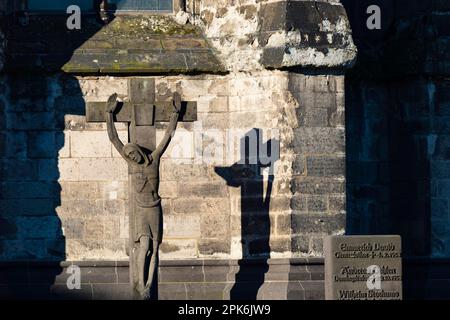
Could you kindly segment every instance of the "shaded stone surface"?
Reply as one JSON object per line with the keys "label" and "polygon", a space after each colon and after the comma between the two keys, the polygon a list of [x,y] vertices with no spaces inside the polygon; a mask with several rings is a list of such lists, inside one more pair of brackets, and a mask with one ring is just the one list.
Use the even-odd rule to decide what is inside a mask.
{"label": "shaded stone surface", "polygon": [[[103,300],[114,299],[125,300],[129,299],[129,277],[128,262],[118,261],[93,261],[89,262],[65,262],[61,263],[35,262],[0,262],[0,298],[17,299],[37,298],[42,299],[98,299]],[[195,297],[199,299],[229,299],[229,291],[233,287],[234,275],[238,271],[237,260],[163,260],[160,265],[160,300],[188,299]],[[263,290],[261,299],[268,298],[298,300],[325,299],[324,272],[324,261],[321,257],[308,259],[279,259],[272,259],[269,263],[268,279],[273,283]],[[450,299],[449,282],[443,279],[450,279],[450,259],[405,258],[403,262],[404,282],[404,298],[409,300],[420,299]],[[69,276],[67,269],[72,263],[81,267],[81,290],[68,290],[66,283]],[[247,282],[247,288],[251,288],[251,282]]]}
{"label": "shaded stone surface", "polygon": [[[413,1],[363,0],[342,0],[351,22],[355,42],[359,50],[358,61],[353,69],[348,71],[346,78],[346,133],[348,221],[347,234],[400,234],[404,242],[403,249],[405,256],[430,256],[443,258],[450,256],[450,225],[448,205],[449,197],[449,156],[447,143],[449,134],[449,85],[450,59],[448,54],[450,45],[448,17],[450,6],[448,1],[417,0]],[[361,17],[370,4],[379,5],[382,12],[381,30],[368,30]]]}
{"label": "shaded stone surface", "polygon": [[[37,263],[16,262],[0,263],[0,298],[17,299],[27,299],[31,298],[46,299],[81,300],[130,300],[128,262],[118,261],[92,261],[88,262]],[[240,267],[237,260],[174,260],[160,262],[159,275],[159,300],[230,300],[232,288],[238,284],[235,279]],[[257,300],[264,300],[273,299],[278,300],[293,299],[291,300],[324,299],[323,260],[319,259],[272,259],[267,262],[269,267],[264,284],[257,291]],[[266,260],[255,259],[244,263],[252,267],[253,271],[246,274],[239,284],[239,295],[233,294],[232,299],[237,300],[248,299],[254,295],[255,287],[254,282],[258,281],[258,268],[266,268]],[[68,289],[67,282],[71,274],[67,272],[67,268],[72,265],[80,266],[81,275],[81,289]],[[54,270],[58,270],[58,274],[55,278]]]}

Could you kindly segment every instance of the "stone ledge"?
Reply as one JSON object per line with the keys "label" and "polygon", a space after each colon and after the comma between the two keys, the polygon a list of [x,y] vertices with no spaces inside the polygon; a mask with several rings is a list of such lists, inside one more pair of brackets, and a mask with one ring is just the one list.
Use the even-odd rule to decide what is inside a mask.
{"label": "stone ledge", "polygon": [[[240,299],[290,299],[297,300],[324,299],[324,287],[323,258],[275,259],[253,259],[249,261],[229,260],[182,260],[162,261],[160,271],[160,299]],[[117,299],[124,300],[129,299],[128,268],[128,261],[39,262],[21,262],[0,262],[0,298],[9,299]],[[450,290],[448,284],[450,280],[450,259],[416,257],[412,258],[404,258],[404,290],[406,299],[441,299],[450,298]],[[73,264],[81,267],[81,290],[68,290],[66,284],[68,276],[67,267]]]}
{"label": "stone ledge", "polygon": [[83,16],[81,30],[69,31],[65,25],[66,18],[59,16],[30,16],[29,24],[25,26],[13,25],[8,32],[8,42],[5,72],[62,72],[81,74],[161,74],[200,73],[221,73],[226,72],[199,28],[191,25],[181,25],[175,22],[172,17],[160,15],[130,15],[116,16],[112,22],[105,26],[98,23],[93,16]]}
{"label": "stone ledge", "polygon": [[[174,260],[161,262],[159,278],[159,291],[160,299],[251,299],[323,299],[324,289],[323,259],[304,259],[254,259],[241,261],[235,260]],[[83,262],[0,262],[0,298],[27,299],[129,299],[129,278],[128,261],[85,261]],[[81,290],[69,290],[66,285],[69,275],[66,268],[74,264],[81,268]]]}
{"label": "stone ledge", "polygon": [[[244,259],[246,260],[232,259],[228,260],[220,259],[194,259],[164,260],[160,261],[160,266],[227,266],[250,265],[254,265],[264,263],[271,265],[320,265],[324,263],[324,257],[306,257],[304,258],[267,259],[262,258]],[[91,261],[10,261],[0,261],[0,268],[5,267],[20,267],[43,266],[61,267],[65,268],[72,265],[77,265],[81,267],[128,267],[129,263],[127,260],[109,261],[103,261],[93,260]]]}

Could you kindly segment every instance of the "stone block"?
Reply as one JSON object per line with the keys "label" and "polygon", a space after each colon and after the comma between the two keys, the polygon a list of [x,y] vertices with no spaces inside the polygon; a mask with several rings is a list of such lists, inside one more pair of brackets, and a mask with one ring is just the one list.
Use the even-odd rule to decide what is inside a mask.
{"label": "stone block", "polygon": [[102,219],[100,220],[103,221],[103,237],[106,239],[111,240],[115,240],[120,233],[120,221],[119,216],[109,216]]}
{"label": "stone block", "polygon": [[335,213],[339,212],[340,213],[344,213],[346,210],[346,198],[343,194],[342,196],[330,195],[329,198],[329,211]]}
{"label": "stone block", "polygon": [[307,127],[327,127],[329,123],[329,110],[324,108],[313,108],[315,109],[310,108],[306,109],[299,110],[302,114],[299,117],[302,126]]}
{"label": "stone block", "polygon": [[201,233],[200,222],[200,215],[164,215],[164,236],[168,238],[199,238]]}
{"label": "stone block", "polygon": [[205,214],[201,214],[201,238],[219,238],[224,239],[229,237],[230,233],[230,224],[229,222],[230,218],[228,215],[220,214],[213,215]]}
{"label": "stone block", "polygon": [[27,156],[27,136],[26,132],[20,131],[10,131],[6,132],[0,132],[0,155],[2,158],[6,158],[25,159]]}
{"label": "stone block", "polygon": [[292,166],[293,166],[293,174],[296,175],[302,175],[306,174],[306,157],[300,155],[296,155]]}
{"label": "stone block", "polygon": [[328,201],[327,197],[323,196],[317,196],[309,195],[307,199],[307,206],[308,212],[327,212],[328,210]]}
{"label": "stone block", "polygon": [[179,164],[172,161],[163,161],[160,168],[161,178],[162,181],[192,181],[210,181],[212,177],[219,179],[215,174],[211,175],[206,165],[197,165]]}
{"label": "stone block", "polygon": [[34,181],[38,180],[38,165],[39,165],[38,161],[28,160],[13,159],[9,160],[3,160],[1,170],[2,181]]}
{"label": "stone block", "polygon": [[[227,97],[218,97],[211,99],[209,103],[207,112],[212,113],[223,113],[228,112],[229,108],[229,98]],[[200,109],[199,112],[201,112]]]}
{"label": "stone block", "polygon": [[291,181],[291,179],[287,179],[279,177],[278,179],[275,179],[274,183],[273,181],[272,191],[272,195],[291,195],[290,185]]}
{"label": "stone block", "polygon": [[56,136],[54,131],[39,131],[35,132],[28,132],[28,158],[55,158],[56,154],[63,144],[63,142],[56,141]]}
{"label": "stone block", "polygon": [[227,213],[230,209],[230,204],[228,198],[178,198],[173,201],[173,208],[174,212],[179,213],[193,213],[198,214],[202,213],[213,214]]}
{"label": "stone block", "polygon": [[6,240],[2,242],[5,249],[0,253],[1,260],[13,261],[28,260],[26,261],[35,260],[43,260],[49,261],[63,258],[59,255],[57,256],[48,251],[47,245],[47,241],[44,239],[34,239],[30,240],[26,239],[19,240]]}
{"label": "stone block", "polygon": [[127,200],[128,198],[128,181],[123,181],[111,180],[113,181],[103,182],[99,182],[99,189],[102,195],[103,200],[104,199],[113,200]]}
{"label": "stone block", "polygon": [[291,189],[293,193],[307,194],[317,195],[324,194],[343,194],[345,191],[345,181],[338,179],[331,179],[327,177],[320,178],[312,177],[299,177],[292,181],[291,185]]}
{"label": "stone block", "polygon": [[106,215],[116,215],[116,216],[120,215],[124,215],[126,212],[126,201],[118,199],[113,199],[115,200],[97,200],[96,202],[101,204],[102,208],[102,212],[98,212]]}
{"label": "stone block", "polygon": [[323,255],[323,237],[313,237],[312,239],[311,246],[311,250],[317,255]]}
{"label": "stone block", "polygon": [[49,95],[49,83],[51,79],[49,77],[41,76],[33,76],[30,74],[26,75],[17,75],[9,77],[9,84],[11,92],[11,96],[14,100],[18,100],[26,96],[34,98],[38,98],[45,97]]}
{"label": "stone block", "polygon": [[296,236],[292,236],[291,245],[292,245],[291,249],[294,254],[298,253],[303,254],[308,254],[310,250],[310,241],[311,237],[310,236],[300,235],[294,235]]}
{"label": "stone block", "polygon": [[[81,158],[77,160],[76,158],[77,162],[73,162],[73,166],[78,167],[79,173],[77,180],[82,181],[109,181],[113,180],[124,181],[128,180],[128,176],[127,163],[123,159],[115,158]],[[61,179],[63,179],[63,174],[61,171]],[[65,159],[61,159],[60,162],[64,160]]]}
{"label": "stone block", "polygon": [[337,104],[337,96],[335,93],[323,92],[307,92],[301,94],[301,99],[300,104],[308,110],[312,112],[318,109],[332,110],[336,110]]}
{"label": "stone block", "polygon": [[[193,133],[181,128],[178,128],[175,133],[171,140],[169,145],[164,153],[162,158],[178,159],[194,159],[194,137]],[[165,131],[157,130],[156,136],[157,146],[163,138]]]}
{"label": "stone block", "polygon": [[272,252],[280,253],[284,253],[291,252],[291,238],[290,236],[287,236],[283,237],[272,237],[271,236],[269,244],[271,253]]}
{"label": "stone block", "polygon": [[314,233],[335,234],[343,232],[345,229],[345,214],[326,215],[320,214],[292,214],[292,227],[293,233]]}
{"label": "stone block", "polygon": [[82,218],[75,218],[69,217],[71,218],[61,218],[62,220],[62,227],[63,233],[66,239],[83,239],[85,236],[85,220]]}
{"label": "stone block", "polygon": [[345,157],[320,157],[322,156],[316,157],[311,156],[307,158],[307,176],[328,177],[344,177],[345,173]]}
{"label": "stone block", "polygon": [[23,217],[16,217],[16,223],[18,228],[17,235],[19,239],[50,239],[61,238],[62,234],[61,225],[60,221],[58,217],[54,215],[47,215],[49,216],[31,217],[33,216]]}
{"label": "stone block", "polygon": [[107,158],[112,157],[112,146],[109,140],[107,133],[102,131],[71,131],[71,137],[70,141],[71,145],[71,156],[74,158]]}
{"label": "stone block", "polygon": [[345,151],[345,130],[336,128],[312,128],[303,127],[295,129],[294,147],[295,147],[297,153],[308,153],[333,154],[338,153],[343,154]]}
{"label": "stone block", "polygon": [[[180,79],[179,84],[180,82],[180,85],[183,89],[183,95],[186,99],[191,98],[194,100],[196,100],[202,97],[209,94],[209,89],[213,82],[213,81],[207,79],[201,80],[198,79],[194,80],[184,79]],[[158,81],[156,81],[156,84],[158,88]]]}
{"label": "stone block", "polygon": [[56,129],[56,125],[53,112],[24,112],[20,113],[7,113],[6,116],[7,130],[22,130],[26,131],[35,130],[51,130]]}
{"label": "stone block", "polygon": [[69,200],[62,197],[61,203],[56,209],[58,216],[65,217],[69,216],[74,217],[82,217],[84,218],[98,214],[103,212],[103,205],[101,201],[82,199],[73,199]]}
{"label": "stone block", "polygon": [[119,219],[119,232],[118,234],[120,239],[125,239],[129,238],[129,216],[127,215],[123,216],[120,216]]}
{"label": "stone block", "polygon": [[78,88],[78,93],[73,95],[69,95],[59,96],[55,98],[52,108],[60,115],[61,119],[63,114],[82,114],[84,110],[85,105],[85,101],[81,95]]}
{"label": "stone block", "polygon": [[281,212],[288,211],[290,208],[290,201],[291,197],[287,196],[272,196],[270,199],[269,207],[269,211],[273,213],[274,212]]}
{"label": "stone block", "polygon": [[296,194],[291,200],[291,204],[290,205],[292,210],[306,212],[308,209],[307,200],[307,196],[303,195]]}
{"label": "stone block", "polygon": [[9,239],[16,239],[17,235],[17,227],[16,222],[14,218],[14,216],[6,217],[8,216],[0,216],[1,230],[2,231],[0,239],[2,240]]}
{"label": "stone block", "polygon": [[84,230],[85,235],[84,239],[94,239],[99,240],[104,239],[104,234],[103,219],[100,218],[102,217],[98,217],[94,219],[90,218],[85,220],[85,232]]}
{"label": "stone block", "polygon": [[212,95],[223,96],[228,96],[229,92],[229,88],[230,82],[228,79],[223,79],[221,80],[220,78],[213,81],[212,81],[208,89],[208,93]]}
{"label": "stone block", "polygon": [[212,182],[208,183],[184,183],[182,188],[180,187],[178,191],[178,197],[197,197],[218,198],[222,198],[228,196],[228,190],[227,186],[223,183],[217,182]]}
{"label": "stone block", "polygon": [[89,200],[93,200],[98,199],[102,197],[102,193],[101,193],[99,188],[99,184],[95,182],[89,182],[67,181],[61,181],[59,182],[61,189],[61,197],[67,200],[85,199]]}
{"label": "stone block", "polygon": [[178,195],[178,186],[177,182],[173,181],[162,181],[160,182],[159,193],[162,198],[176,198]]}
{"label": "stone block", "polygon": [[61,158],[68,158],[71,156],[70,153],[70,134],[69,130],[64,132],[57,132],[55,133],[56,137],[55,138],[58,144],[59,149],[58,152],[58,157]]}
{"label": "stone block", "polygon": [[[79,181],[80,173],[79,161],[78,159],[68,158],[63,158],[58,161],[59,176],[59,180],[62,181]],[[45,170],[44,173],[45,173],[49,170]]]}
{"label": "stone block", "polygon": [[336,76],[334,77],[335,83],[335,91],[338,93],[344,93],[345,91],[345,77],[343,76]]}
{"label": "stone block", "polygon": [[12,199],[0,200],[0,210],[3,215],[28,216],[43,216],[54,215],[56,204],[56,199],[53,198],[49,199],[42,198],[44,199],[29,199],[25,201],[22,199]]}
{"label": "stone block", "polygon": [[58,198],[59,194],[60,186],[55,182],[48,182],[30,181],[28,182],[4,182],[0,184],[1,195],[0,197],[4,199],[23,199],[46,198]]}
{"label": "stone block", "polygon": [[160,247],[161,257],[163,259],[189,258],[194,258],[198,257],[197,243],[196,240],[190,239],[165,239]]}
{"label": "stone block", "polygon": [[219,113],[199,113],[198,116],[198,120],[201,121],[203,129],[214,129],[221,130],[228,129],[230,125],[234,123],[233,120],[229,120],[229,116],[224,116],[223,114]]}
{"label": "stone block", "polygon": [[228,254],[232,253],[231,251],[230,242],[228,239],[224,239],[204,238],[200,238],[199,241],[198,246],[199,254],[202,256],[211,256],[215,254]]}
{"label": "stone block", "polygon": [[291,232],[291,216],[287,214],[280,214],[276,216],[276,234],[279,235],[289,235]]}

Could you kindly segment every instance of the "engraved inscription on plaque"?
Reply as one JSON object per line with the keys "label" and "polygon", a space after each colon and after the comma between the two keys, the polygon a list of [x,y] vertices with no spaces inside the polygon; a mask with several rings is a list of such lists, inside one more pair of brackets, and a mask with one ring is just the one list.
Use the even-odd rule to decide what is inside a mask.
{"label": "engraved inscription on plaque", "polygon": [[325,261],[325,296],[327,300],[402,300],[402,272],[401,249],[401,240],[400,236],[330,236],[325,239],[324,245]]}

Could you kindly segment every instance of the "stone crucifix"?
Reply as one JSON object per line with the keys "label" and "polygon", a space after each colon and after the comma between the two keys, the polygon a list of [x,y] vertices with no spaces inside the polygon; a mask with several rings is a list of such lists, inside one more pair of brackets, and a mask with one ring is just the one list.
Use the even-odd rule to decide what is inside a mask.
{"label": "stone crucifix", "polygon": [[[128,84],[130,101],[122,103],[117,100],[117,95],[113,94],[106,103],[88,103],[86,109],[86,117],[88,122],[102,122],[106,121],[109,138],[116,149],[128,163],[129,179],[129,240],[130,282],[133,299],[145,300],[158,299],[158,253],[163,234],[162,225],[162,214],[161,199],[158,193],[159,185],[159,170],[160,160],[176,129],[177,121],[196,121],[196,102],[183,102],[179,93],[175,92],[170,102],[155,102],[155,84],[153,79],[131,78]],[[115,121],[129,123],[129,143],[124,144],[119,138],[115,126]],[[157,146],[155,122],[169,122],[163,138]]]}

